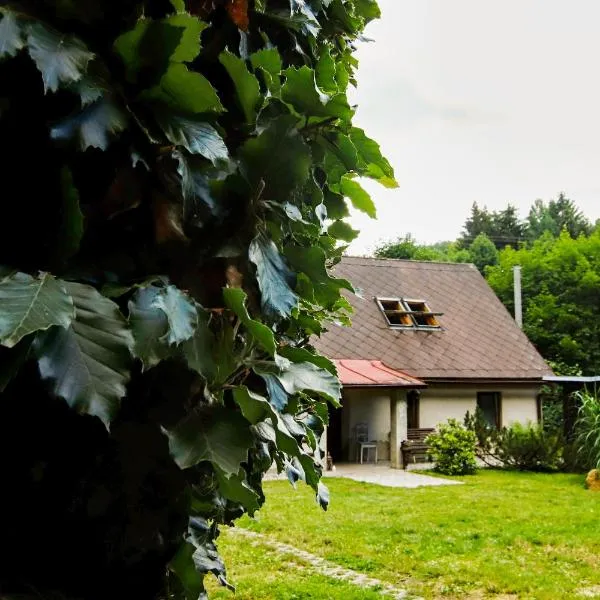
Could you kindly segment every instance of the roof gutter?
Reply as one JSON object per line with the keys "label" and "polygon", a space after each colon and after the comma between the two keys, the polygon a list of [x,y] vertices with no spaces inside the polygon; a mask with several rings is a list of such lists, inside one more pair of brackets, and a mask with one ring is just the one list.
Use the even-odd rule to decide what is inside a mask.
{"label": "roof gutter", "polygon": [[344,389],[352,388],[355,389],[370,389],[374,388],[385,389],[424,389],[427,387],[427,383],[417,384],[372,384],[362,383],[364,384],[341,384]]}
{"label": "roof gutter", "polygon": [[442,377],[438,378],[432,377],[420,377],[427,385],[434,384],[455,383],[476,385],[487,384],[513,384],[524,385],[537,384],[542,385],[546,380],[546,376],[538,376],[540,377],[524,378],[474,378],[458,377],[454,378],[450,377]]}

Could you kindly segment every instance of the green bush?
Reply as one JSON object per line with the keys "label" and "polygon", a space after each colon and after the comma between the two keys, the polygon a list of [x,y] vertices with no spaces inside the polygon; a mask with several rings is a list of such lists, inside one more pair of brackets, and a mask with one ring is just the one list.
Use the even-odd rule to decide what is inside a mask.
{"label": "green bush", "polygon": [[515,423],[509,427],[502,429],[499,437],[498,456],[503,466],[520,470],[533,471],[556,471],[562,466],[564,441],[560,433],[545,431],[541,425]]}
{"label": "green bush", "polygon": [[426,438],[426,443],[430,445],[429,452],[430,459],[435,463],[435,471],[448,475],[460,475],[471,474],[476,471],[476,456],[475,452],[477,439],[474,432],[464,427],[454,419],[449,419],[447,423],[440,425],[437,431]]}
{"label": "green bush", "polygon": [[580,404],[578,415],[575,425],[575,433],[574,444],[577,454],[578,464],[585,469],[600,468],[600,400],[597,394],[595,394],[586,391],[575,393]]}
{"label": "green bush", "polygon": [[485,420],[479,408],[474,414],[467,413],[464,423],[466,428],[476,436],[476,456],[489,466],[532,471],[550,471],[557,470],[564,465],[564,440],[560,431],[544,429],[544,426],[529,423],[525,425],[518,423],[500,429],[490,426]]}
{"label": "green bush", "polygon": [[496,427],[492,427],[485,419],[481,410],[478,407],[473,414],[467,412],[464,419],[464,427],[468,430],[472,432],[476,439],[475,452],[477,458],[489,466],[496,467],[502,463],[498,455],[498,450],[501,432]]}

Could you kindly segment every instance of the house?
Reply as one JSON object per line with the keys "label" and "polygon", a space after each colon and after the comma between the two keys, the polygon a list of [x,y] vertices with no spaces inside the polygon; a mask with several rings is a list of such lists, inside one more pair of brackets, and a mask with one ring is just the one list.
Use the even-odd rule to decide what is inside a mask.
{"label": "house", "polygon": [[467,411],[473,413],[479,406],[488,422],[498,427],[517,422],[538,422],[541,417],[539,394],[543,379],[552,372],[474,265],[371,258],[346,257],[333,269],[333,275],[350,280],[358,293],[347,297],[354,309],[351,328],[334,325],[315,342],[316,349],[336,362],[343,387],[343,408],[331,411],[326,446],[335,461],[356,460],[357,426],[368,431],[368,439],[376,443],[379,459],[390,460],[394,468],[402,465],[400,445],[416,429],[432,428],[451,417],[462,421]]}

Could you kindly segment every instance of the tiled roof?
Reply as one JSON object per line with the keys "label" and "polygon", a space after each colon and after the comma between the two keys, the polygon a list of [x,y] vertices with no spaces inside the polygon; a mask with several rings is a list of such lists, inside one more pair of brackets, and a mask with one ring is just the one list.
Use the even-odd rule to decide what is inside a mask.
{"label": "tiled roof", "polygon": [[375,360],[354,360],[352,359],[340,360],[334,360],[340,381],[345,386],[376,386],[413,388],[426,387],[423,382],[400,371],[392,369],[384,365],[381,361]]}
{"label": "tiled roof", "polygon": [[[314,345],[326,356],[336,359],[356,359],[379,360],[391,368],[400,370],[418,378],[503,379],[539,379],[552,373],[548,366],[473,265],[350,257],[346,257],[334,268],[334,275],[350,280],[361,295],[348,294],[348,299],[354,308],[351,328],[333,325]],[[431,311],[445,313],[438,318],[442,329],[425,331],[389,328],[375,301],[374,297],[402,297],[426,300]]]}

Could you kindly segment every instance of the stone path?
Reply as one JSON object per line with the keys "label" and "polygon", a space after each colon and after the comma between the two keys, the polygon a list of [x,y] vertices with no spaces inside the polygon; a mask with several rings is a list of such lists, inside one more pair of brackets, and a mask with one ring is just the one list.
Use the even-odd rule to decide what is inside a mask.
{"label": "stone path", "polygon": [[[249,538],[252,544],[258,546],[265,546],[281,554],[290,555],[292,561],[296,557],[308,563],[311,570],[320,575],[347,582],[363,588],[376,588],[383,596],[390,597],[396,600],[423,600],[415,596],[409,594],[406,590],[353,570],[339,566],[313,554],[290,545],[280,542],[261,534],[241,528],[232,528],[228,531],[233,535]],[[295,568],[304,568],[304,566],[296,563]]]}

